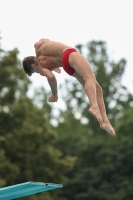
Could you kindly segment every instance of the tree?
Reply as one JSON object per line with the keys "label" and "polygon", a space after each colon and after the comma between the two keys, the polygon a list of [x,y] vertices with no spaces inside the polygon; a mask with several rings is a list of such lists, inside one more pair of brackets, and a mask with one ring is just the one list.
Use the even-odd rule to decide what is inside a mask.
{"label": "tree", "polygon": [[[78,156],[74,168],[67,174],[70,181],[65,184],[65,190],[60,190],[60,200],[78,200],[80,199],[85,200],[89,199],[100,200],[107,200],[116,199],[121,200],[128,199],[132,199],[133,195],[132,189],[132,173],[133,163],[131,159],[132,155],[132,138],[131,134],[132,128],[132,110],[131,108],[133,96],[129,93],[127,89],[121,85],[121,80],[125,67],[126,63],[125,59],[121,59],[118,63],[110,60],[107,54],[106,46],[105,42],[99,41],[92,41],[87,44],[88,51],[87,58],[90,61],[96,75],[98,81],[103,89],[104,97],[107,113],[112,123],[115,127],[117,135],[116,138],[111,137],[109,134],[105,133],[100,129],[96,120],[92,116],[87,113],[88,107],[83,89],[79,86],[77,82],[74,82],[70,85],[66,84],[62,87],[66,92],[63,97],[66,104],[66,111],[62,111],[59,120],[59,125],[57,128],[59,135],[58,147],[66,154]],[[89,123],[85,125],[81,122],[83,117],[89,118]],[[78,121],[75,117],[79,112],[81,116]],[[82,53],[82,45],[80,45],[80,50]]]}
{"label": "tree", "polygon": [[66,191],[61,191],[61,196],[63,200],[71,199],[77,200],[81,199],[85,200],[87,199],[102,200],[106,200],[116,199],[121,200],[128,199],[132,199],[133,195],[132,186],[132,171],[133,163],[131,159],[133,153],[132,148],[133,143],[131,139],[126,138],[119,138],[115,140],[106,139],[106,143],[102,138],[98,137],[98,139],[93,137],[89,140],[88,144],[88,148],[86,147],[80,150],[81,152],[80,156],[75,164],[75,168],[68,174],[71,178],[70,182],[65,185]]}
{"label": "tree", "polygon": [[[82,45],[78,45],[76,46],[82,54],[82,50],[84,47],[87,51],[87,58],[91,64],[97,80],[101,86],[103,90],[103,93],[105,105],[108,117],[110,120],[113,126],[115,126],[115,124],[123,114],[123,110],[127,107],[132,99],[132,97],[128,91],[126,87],[122,86],[121,81],[122,77],[124,73],[126,62],[127,61],[123,58],[116,62],[110,59],[107,53],[106,43],[102,41],[91,41],[84,46]],[[73,80],[73,82],[69,84],[68,84],[67,80],[63,87],[61,85],[62,93],[62,97],[66,103],[66,108],[67,112],[68,110],[73,114],[78,113],[76,112],[80,113],[82,119],[83,117],[87,119],[88,119],[88,128],[92,130],[95,134],[102,134],[103,136],[103,130],[99,128],[98,122],[96,120],[93,116],[88,113],[89,106],[89,102],[86,96],[82,86],[76,81]],[[62,91],[67,91],[65,93]]]}
{"label": "tree", "polygon": [[[23,72],[21,64],[18,58],[18,51],[19,50],[15,49],[10,51],[5,51],[1,50],[0,59],[0,71],[1,69],[0,78],[1,79],[0,86],[0,98],[1,102],[0,107],[0,170],[1,174],[0,179],[0,185],[1,187],[29,181],[64,183],[67,179],[65,175],[73,166],[75,159],[74,157],[67,155],[69,156],[62,157],[63,153],[59,149],[54,147],[54,143],[56,142],[58,135],[56,131],[53,128],[45,114],[45,110],[48,113],[50,109],[48,105],[46,109],[43,103],[41,108],[36,105],[34,99],[27,98],[27,93],[30,82]],[[24,199],[44,199],[45,196],[47,200],[53,200],[57,192],[53,191],[51,192],[43,193],[38,195],[34,195],[29,197],[25,197]],[[42,101],[45,100],[46,94],[42,95]]]}

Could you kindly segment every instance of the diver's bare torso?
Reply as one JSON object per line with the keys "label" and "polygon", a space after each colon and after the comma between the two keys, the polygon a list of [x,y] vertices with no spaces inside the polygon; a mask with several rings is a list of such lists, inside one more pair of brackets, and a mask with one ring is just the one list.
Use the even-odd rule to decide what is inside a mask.
{"label": "diver's bare torso", "polygon": [[44,68],[46,68],[52,71],[53,70],[56,68],[61,67],[62,65],[62,55],[65,50],[69,48],[71,48],[71,47],[66,45],[59,42],[50,41],[49,39],[41,39],[39,42],[35,43],[34,48],[35,46],[37,60],[37,64],[39,64]]}

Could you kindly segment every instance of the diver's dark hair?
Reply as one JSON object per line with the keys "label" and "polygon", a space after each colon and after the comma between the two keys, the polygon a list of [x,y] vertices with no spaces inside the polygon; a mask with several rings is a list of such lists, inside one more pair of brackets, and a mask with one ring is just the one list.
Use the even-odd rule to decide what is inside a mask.
{"label": "diver's dark hair", "polygon": [[29,57],[25,57],[22,62],[23,68],[26,74],[28,74],[30,77],[32,74],[32,69],[31,65],[35,63],[35,59],[34,61],[35,57],[33,56],[27,56]]}

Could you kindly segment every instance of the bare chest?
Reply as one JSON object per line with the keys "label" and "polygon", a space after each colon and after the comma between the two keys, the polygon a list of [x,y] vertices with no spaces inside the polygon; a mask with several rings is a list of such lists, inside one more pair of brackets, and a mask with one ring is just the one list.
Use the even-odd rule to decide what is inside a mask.
{"label": "bare chest", "polygon": [[44,68],[46,68],[52,71],[53,70],[56,68],[61,67],[62,66],[62,62],[61,58],[56,56],[57,57],[53,56],[42,56],[38,58],[38,64],[42,66]]}

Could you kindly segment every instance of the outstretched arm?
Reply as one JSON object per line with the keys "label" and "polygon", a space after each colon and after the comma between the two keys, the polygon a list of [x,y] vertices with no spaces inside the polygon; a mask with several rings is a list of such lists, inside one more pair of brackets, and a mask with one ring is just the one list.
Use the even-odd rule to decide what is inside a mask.
{"label": "outstretched arm", "polygon": [[57,102],[58,100],[58,96],[57,85],[57,81],[53,73],[49,70],[45,68],[41,68],[39,71],[41,75],[48,77],[47,78],[47,80],[50,86],[52,94],[48,99],[49,102]]}

